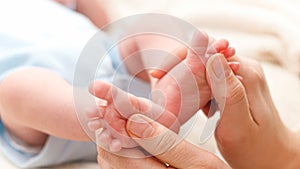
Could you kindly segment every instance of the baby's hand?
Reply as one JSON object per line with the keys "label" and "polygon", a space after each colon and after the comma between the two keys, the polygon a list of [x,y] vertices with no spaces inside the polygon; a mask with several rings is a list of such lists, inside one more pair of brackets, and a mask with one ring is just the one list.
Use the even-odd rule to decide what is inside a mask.
{"label": "baby's hand", "polygon": [[[212,97],[210,87],[206,75],[206,63],[209,57],[217,53],[221,53],[227,58],[232,57],[235,53],[234,48],[229,47],[228,41],[224,39],[214,41],[210,43],[209,38],[206,33],[198,31],[194,36],[191,45],[191,49],[186,48],[182,48],[173,55],[170,55],[170,58],[159,67],[159,70],[154,70],[151,74],[153,77],[159,79],[152,85],[153,93],[153,101],[158,104],[164,106],[168,110],[178,116],[180,122],[183,123],[191,117],[198,110],[208,104]],[[228,64],[234,70],[238,69],[240,63],[234,62]]]}
{"label": "baby's hand", "polygon": [[98,104],[98,108],[93,111],[86,112],[86,115],[89,120],[88,124],[89,130],[95,131],[100,128],[103,128],[102,132],[97,136],[99,143],[103,146],[108,146],[111,152],[116,152],[124,148],[132,148],[138,145],[128,136],[126,129],[126,122],[129,117],[134,114],[139,113],[144,114],[149,117],[174,130],[175,131],[179,131],[179,124],[176,120],[178,119],[170,112],[164,110],[163,108],[147,99],[137,97],[113,86],[112,84],[101,81],[96,81],[90,85],[89,90],[93,95],[100,99],[101,104]]}

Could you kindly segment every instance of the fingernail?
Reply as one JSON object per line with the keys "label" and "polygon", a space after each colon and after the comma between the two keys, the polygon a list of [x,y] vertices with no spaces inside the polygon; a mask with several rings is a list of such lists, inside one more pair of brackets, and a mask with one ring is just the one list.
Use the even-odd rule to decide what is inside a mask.
{"label": "fingernail", "polygon": [[240,67],[240,63],[238,62],[229,62],[229,66],[233,71],[237,71]]}
{"label": "fingernail", "polygon": [[217,55],[213,55],[212,67],[215,75],[217,78],[221,80],[224,79],[230,75],[231,71],[229,66],[228,65],[226,60],[223,55],[219,54],[215,54]]}
{"label": "fingernail", "polygon": [[147,117],[144,116],[139,114],[135,114],[130,117],[128,121],[129,121],[127,125],[127,129],[129,132],[130,133],[137,137],[142,138],[144,138],[151,137],[154,131],[154,129],[151,123],[149,122],[153,121]]}

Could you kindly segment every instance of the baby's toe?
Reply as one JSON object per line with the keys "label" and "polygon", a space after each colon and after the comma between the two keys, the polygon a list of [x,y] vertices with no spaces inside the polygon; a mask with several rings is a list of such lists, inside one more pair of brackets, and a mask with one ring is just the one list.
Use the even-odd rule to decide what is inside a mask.
{"label": "baby's toe", "polygon": [[110,151],[113,152],[117,152],[121,150],[122,149],[122,145],[120,140],[118,139],[113,139],[110,144],[109,147]]}
{"label": "baby's toe", "polygon": [[218,40],[214,42],[213,43],[209,48],[207,52],[208,55],[213,55],[211,54],[219,53],[225,50],[229,47],[229,43],[228,40],[224,39],[219,39],[221,40]]}
{"label": "baby's toe", "polygon": [[89,119],[97,118],[99,116],[98,113],[97,109],[95,108],[93,109],[89,109],[85,111],[85,117]]}
{"label": "baby's toe", "polygon": [[111,133],[106,129],[102,129],[104,130],[100,133],[98,134],[100,135],[96,136],[98,138],[97,143],[103,146],[109,145],[111,143],[112,139]]}
{"label": "baby's toe", "polygon": [[[95,102],[97,102],[97,104],[105,104],[105,106],[106,106],[113,101],[113,94],[115,89],[116,91],[116,88],[109,83],[108,82],[100,81],[94,81],[94,82],[90,84],[89,88],[89,92],[99,99],[99,100]],[[100,99],[101,103],[99,102]],[[103,101],[104,100],[106,101]]]}
{"label": "baby's toe", "polygon": [[227,49],[221,52],[226,58],[230,58],[230,57],[234,56],[236,51],[235,52],[235,48],[232,47],[228,47]]}
{"label": "baby's toe", "polygon": [[95,119],[90,121],[89,121],[87,125],[88,125],[88,127],[91,131],[95,131],[100,128],[103,128],[104,126],[104,121],[103,123],[102,119]]}

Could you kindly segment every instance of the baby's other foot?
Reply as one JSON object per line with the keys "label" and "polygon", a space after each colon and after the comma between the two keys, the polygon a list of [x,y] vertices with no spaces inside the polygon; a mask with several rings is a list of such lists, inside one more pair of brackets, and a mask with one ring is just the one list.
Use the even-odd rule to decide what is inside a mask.
{"label": "baby's other foot", "polygon": [[210,43],[209,38],[206,33],[199,31],[194,35],[190,49],[185,48],[186,52],[180,50],[174,55],[187,55],[185,56],[178,56],[170,55],[170,57],[175,57],[177,60],[173,66],[168,63],[161,66],[159,71],[153,71],[151,75],[159,79],[153,86],[153,101],[163,106],[168,110],[178,116],[180,122],[183,123],[191,117],[199,108],[203,108],[211,99],[211,91],[206,79],[206,70],[205,65],[208,59],[208,57],[216,53],[221,53],[228,58],[235,54],[234,48],[230,48],[227,40],[223,39],[216,41]]}
{"label": "baby's other foot", "polygon": [[155,104],[149,100],[142,98],[137,97],[122,90],[118,88],[113,86],[112,84],[101,81],[96,81],[91,84],[89,90],[93,95],[99,99],[97,109],[90,111],[86,112],[86,117],[89,119],[88,126],[90,130],[95,131],[102,127],[102,132],[98,135],[96,140],[98,140],[101,145],[106,146],[110,149],[110,151],[116,152],[124,148],[132,148],[138,145],[128,136],[126,129],[126,123],[128,118],[132,115],[138,113],[144,114],[153,119],[174,130],[175,131],[179,131],[179,125],[175,116],[171,113],[162,109],[159,105]]}

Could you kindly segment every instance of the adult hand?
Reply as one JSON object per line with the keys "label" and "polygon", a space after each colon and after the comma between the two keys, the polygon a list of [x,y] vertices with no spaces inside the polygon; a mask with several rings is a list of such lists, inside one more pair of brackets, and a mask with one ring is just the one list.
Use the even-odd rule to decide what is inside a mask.
{"label": "adult hand", "polygon": [[235,73],[243,78],[243,81],[238,80],[227,64],[223,56],[219,55],[215,55],[209,59],[207,66],[207,71],[213,95],[221,111],[221,116],[215,134],[219,149],[226,160],[233,168],[244,169],[264,169],[268,168],[277,169],[300,168],[299,163],[300,155],[300,142],[295,133],[293,133],[284,126],[273,103],[264,75],[262,68],[259,64],[244,58],[235,57],[230,60],[240,62],[240,67]]}
{"label": "adult hand", "polygon": [[[108,152],[99,147],[98,150],[98,162],[101,169],[127,169],[131,168],[156,169],[173,168],[196,169],[194,168],[201,169],[215,168],[222,169],[228,169],[229,167],[225,164],[217,157],[211,153],[204,150],[190,143],[183,140],[176,134],[172,131],[145,116],[139,114],[135,114],[128,119],[127,126],[127,130],[130,136],[145,150],[156,157],[148,157],[137,159],[124,157],[115,155]],[[136,154],[142,154],[142,152],[137,149],[131,149],[126,152],[131,155]],[[165,164],[166,163],[170,165],[168,168]]]}

